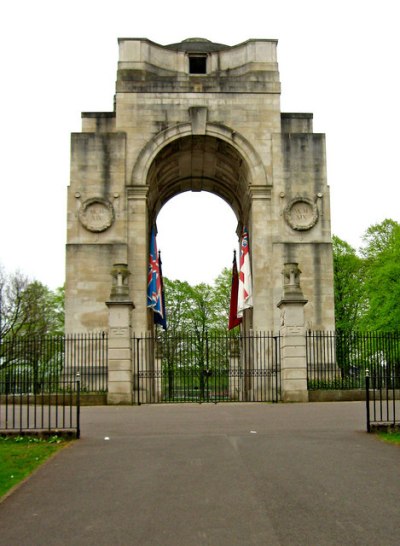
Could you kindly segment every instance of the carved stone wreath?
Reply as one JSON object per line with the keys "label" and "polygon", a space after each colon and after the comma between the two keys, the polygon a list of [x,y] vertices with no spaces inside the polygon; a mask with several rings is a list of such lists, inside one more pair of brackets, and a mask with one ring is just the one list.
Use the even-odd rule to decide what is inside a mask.
{"label": "carved stone wreath", "polygon": [[94,232],[101,232],[106,230],[113,224],[115,216],[113,206],[110,202],[102,198],[93,198],[85,201],[82,205],[79,211],[79,219],[82,225],[88,230]]}
{"label": "carved stone wreath", "polygon": [[317,223],[319,215],[317,205],[312,200],[305,197],[293,199],[287,206],[284,211],[284,217],[286,221],[292,229],[301,231],[310,229]]}

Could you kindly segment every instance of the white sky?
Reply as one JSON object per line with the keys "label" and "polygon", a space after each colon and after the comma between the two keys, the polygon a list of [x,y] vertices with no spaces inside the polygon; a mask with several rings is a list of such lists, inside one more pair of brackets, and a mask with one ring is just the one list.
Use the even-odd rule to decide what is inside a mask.
{"label": "white sky", "polygon": [[[69,182],[70,133],[81,131],[81,111],[112,111],[118,55],[117,37],[145,37],[163,45],[196,36],[231,45],[253,38],[277,38],[279,67],[282,86],[281,109],[287,112],[313,112],[314,131],[327,134],[328,180],[331,190],[332,232],[356,247],[360,247],[362,235],[369,225],[390,218],[399,221],[399,169],[400,88],[399,77],[400,34],[396,0],[349,0],[345,1],[297,0],[221,0],[196,3],[184,1],[94,0],[15,0],[0,3],[1,128],[0,261],[8,272],[17,269],[53,288],[63,285],[66,218],[66,189]],[[160,213],[158,246],[162,250],[164,275],[196,282],[211,282],[225,265],[230,267],[235,240],[235,219],[229,208],[221,200],[222,214],[217,207],[217,197],[208,202],[206,225],[198,219],[204,194],[193,194],[195,205],[186,205],[183,212],[178,203],[186,198],[179,196],[168,203]],[[172,251],[172,238],[181,250],[176,258]],[[218,229],[218,218],[224,229]]]}

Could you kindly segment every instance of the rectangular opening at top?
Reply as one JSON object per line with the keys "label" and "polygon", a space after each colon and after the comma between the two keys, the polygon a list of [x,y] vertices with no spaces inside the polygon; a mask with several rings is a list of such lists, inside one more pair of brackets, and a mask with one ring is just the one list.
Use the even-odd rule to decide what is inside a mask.
{"label": "rectangular opening at top", "polygon": [[206,68],[206,62],[207,58],[205,55],[201,56],[199,55],[195,55],[197,56],[189,56],[189,73],[192,74],[205,74],[207,73]]}

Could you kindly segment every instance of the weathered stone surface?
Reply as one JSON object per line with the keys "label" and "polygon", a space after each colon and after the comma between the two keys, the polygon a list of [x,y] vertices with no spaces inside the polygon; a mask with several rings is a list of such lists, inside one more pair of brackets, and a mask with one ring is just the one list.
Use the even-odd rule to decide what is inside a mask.
{"label": "weathered stone surface", "polygon": [[[112,284],[111,271],[114,264],[123,263],[129,268],[128,297],[136,304],[129,319],[135,333],[147,332],[152,326],[146,306],[147,269],[150,227],[165,202],[182,191],[210,191],[226,200],[235,212],[239,226],[248,226],[252,264],[254,309],[246,312],[245,327],[278,332],[281,325],[281,314],[277,306],[282,297],[282,269],[285,262],[297,263],[302,273],[305,327],[315,329],[334,329],[332,248],[331,243],[329,191],[326,178],[325,135],[313,133],[311,114],[281,112],[276,40],[250,40],[232,47],[199,39],[163,46],[145,39],[121,38],[114,109],[110,112],[82,114],[82,132],[73,134],[71,141],[71,179],[68,191],[67,261],[66,284],[66,328],[68,332],[107,330],[109,326],[107,304]],[[191,59],[193,55],[204,58],[199,67],[205,73],[191,73]]]}

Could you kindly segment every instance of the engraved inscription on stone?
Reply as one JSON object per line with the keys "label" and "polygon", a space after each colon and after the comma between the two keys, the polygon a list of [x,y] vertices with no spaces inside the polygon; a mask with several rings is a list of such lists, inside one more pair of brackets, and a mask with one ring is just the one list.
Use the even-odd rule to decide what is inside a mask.
{"label": "engraved inscription on stone", "polygon": [[318,220],[318,210],[315,204],[307,198],[298,198],[291,201],[285,210],[284,215],[286,221],[294,230],[307,230],[312,228]]}
{"label": "engraved inscription on stone", "polygon": [[290,336],[291,335],[303,334],[303,330],[301,327],[297,327],[291,326],[292,327],[287,327],[287,332]]}
{"label": "engraved inscription on stone", "polygon": [[83,226],[90,231],[96,232],[100,232],[104,231],[110,227],[114,220],[114,210],[111,203],[101,198],[93,198],[84,202],[79,212],[79,218]]}
{"label": "engraved inscription on stone", "polygon": [[128,334],[128,328],[120,327],[118,328],[111,328],[110,333],[112,338],[113,337],[126,337]]}

